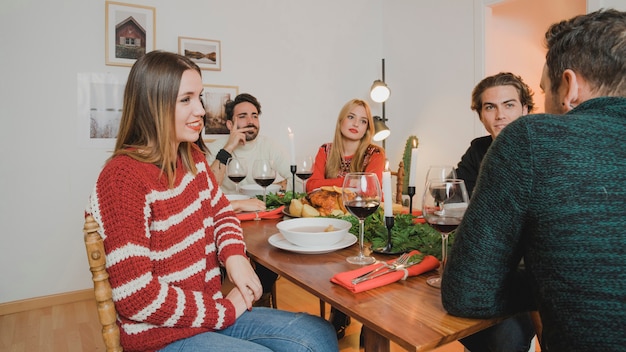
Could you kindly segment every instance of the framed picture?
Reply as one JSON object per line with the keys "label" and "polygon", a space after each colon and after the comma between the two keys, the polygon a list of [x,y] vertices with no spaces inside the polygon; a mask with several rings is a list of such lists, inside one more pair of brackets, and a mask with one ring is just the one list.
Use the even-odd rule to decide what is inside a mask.
{"label": "framed picture", "polygon": [[239,90],[237,86],[213,85],[204,84],[204,102],[206,113],[206,120],[204,132],[204,139],[209,141],[213,139],[218,135],[229,134],[230,132],[226,126],[225,102],[232,100],[237,96]]}
{"label": "framed picture", "polygon": [[184,37],[178,37],[178,46],[179,54],[187,57],[194,61],[201,69],[219,71],[221,70],[221,42],[218,40],[203,39]]}
{"label": "framed picture", "polygon": [[137,59],[147,53],[155,49],[155,28],[156,12],[154,7],[127,4],[109,1],[106,1],[105,39],[106,43],[106,64],[118,66],[132,66]]}
{"label": "framed picture", "polygon": [[78,130],[77,128],[79,145],[86,148],[103,148],[111,150],[114,148],[119,129],[122,110],[124,89],[126,84],[127,76],[122,74],[102,73],[79,73],[77,83]]}

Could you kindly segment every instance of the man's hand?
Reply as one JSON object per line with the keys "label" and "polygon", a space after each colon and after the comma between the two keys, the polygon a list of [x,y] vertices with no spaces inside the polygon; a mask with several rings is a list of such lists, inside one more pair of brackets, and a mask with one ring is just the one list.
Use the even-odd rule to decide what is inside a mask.
{"label": "man's hand", "polygon": [[237,124],[234,120],[231,125],[229,137],[226,143],[223,148],[223,149],[232,154],[235,149],[240,145],[245,145],[246,141],[246,132],[253,131],[255,127],[248,127],[238,128]]}

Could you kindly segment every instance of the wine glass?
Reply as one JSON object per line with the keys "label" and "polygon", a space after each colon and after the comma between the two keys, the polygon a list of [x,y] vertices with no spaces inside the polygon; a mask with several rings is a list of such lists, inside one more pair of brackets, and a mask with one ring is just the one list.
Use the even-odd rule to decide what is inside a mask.
{"label": "wine glass", "polygon": [[236,184],[236,193],[239,194],[239,183],[246,177],[247,173],[247,168],[244,159],[241,159],[234,157],[228,159],[226,166],[226,174],[229,179]]}
{"label": "wine glass", "polygon": [[469,198],[466,190],[464,181],[460,179],[448,179],[442,180],[432,179],[427,182],[423,196],[422,207],[423,215],[427,223],[441,233],[442,239],[442,254],[440,271],[440,275],[428,278],[427,283],[434,287],[441,288],[441,280],[447,259],[449,233],[456,229],[460,223],[467,207]]}
{"label": "wine glass", "polygon": [[297,166],[296,176],[302,180],[303,186],[303,193],[307,193],[306,188],[306,180],[312,176],[313,170],[313,159],[311,156],[307,156],[300,160]]}
{"label": "wine glass", "polygon": [[428,170],[426,175],[425,184],[429,181],[433,179],[439,180],[452,179],[457,179],[456,171],[454,167],[449,165],[433,165],[435,166],[430,166]]}
{"label": "wine glass", "polygon": [[344,177],[343,187],[342,200],[345,207],[350,213],[359,219],[359,255],[348,257],[347,260],[350,263],[363,265],[375,263],[375,258],[364,255],[364,222],[365,218],[375,212],[379,207],[381,200],[381,191],[379,181],[377,175],[373,173],[349,173]]}
{"label": "wine glass", "polygon": [[263,200],[266,204],[266,192],[267,186],[271,185],[275,181],[276,177],[276,172],[273,167],[273,161],[266,159],[255,160],[253,166],[252,175],[255,182],[263,188]]}

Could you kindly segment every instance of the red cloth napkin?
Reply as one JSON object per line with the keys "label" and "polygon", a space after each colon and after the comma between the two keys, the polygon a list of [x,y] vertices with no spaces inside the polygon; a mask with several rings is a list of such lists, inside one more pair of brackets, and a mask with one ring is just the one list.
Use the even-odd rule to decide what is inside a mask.
{"label": "red cloth napkin", "polygon": [[[342,286],[355,293],[361,292],[386,285],[400,280],[405,277],[405,271],[401,270],[389,273],[370,280],[365,281],[357,284],[351,284],[353,279],[383,265],[380,263],[376,263],[357,269],[336,274],[331,278],[331,282]],[[426,255],[420,263],[407,268],[408,276],[416,276],[435,269],[439,267],[439,263],[438,259],[430,255]],[[416,250],[413,250],[410,255],[419,254],[420,252]],[[391,259],[386,263],[392,263],[395,259]]]}
{"label": "red cloth napkin", "polygon": [[[413,221],[415,224],[420,223],[426,223],[425,219],[422,217],[418,217],[420,218],[414,218]],[[422,216],[422,211],[420,210],[413,210],[411,214],[417,217],[418,216]],[[408,209],[403,209],[402,212],[402,214],[407,214],[409,213]]]}
{"label": "red cloth napkin", "polygon": [[255,212],[237,213],[236,216],[240,221],[253,220],[257,217],[263,219],[275,219],[282,218],[283,214],[282,212],[285,207],[284,205],[269,211]]}

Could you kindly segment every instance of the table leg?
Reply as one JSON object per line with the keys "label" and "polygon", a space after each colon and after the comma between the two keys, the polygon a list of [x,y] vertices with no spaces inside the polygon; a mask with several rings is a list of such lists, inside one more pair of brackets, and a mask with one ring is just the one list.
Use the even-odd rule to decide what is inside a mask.
{"label": "table leg", "polygon": [[362,330],[363,335],[364,333],[364,350],[367,352],[390,352],[390,341],[386,338],[375,331],[368,328],[367,326],[363,325]]}

